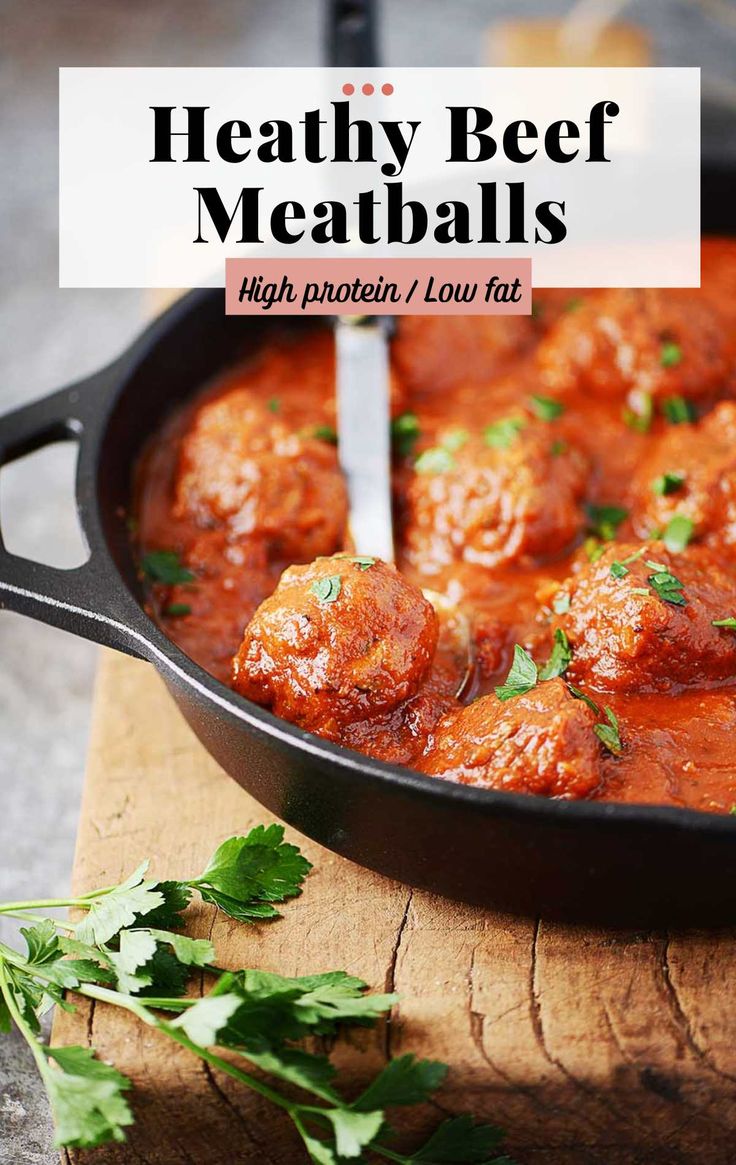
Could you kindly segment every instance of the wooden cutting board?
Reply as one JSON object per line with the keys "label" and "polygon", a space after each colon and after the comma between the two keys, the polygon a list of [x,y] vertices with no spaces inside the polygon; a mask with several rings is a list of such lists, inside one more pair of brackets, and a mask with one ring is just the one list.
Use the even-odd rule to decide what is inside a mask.
{"label": "wooden cutting board", "polygon": [[[287,905],[283,921],[247,928],[203,906],[192,910],[192,933],[211,936],[224,967],[254,966],[293,975],[340,968],[360,976],[378,990],[397,990],[402,998],[389,1023],[338,1045],[336,1058],[356,1083],[391,1054],[410,1051],[447,1061],[453,1068],[436,1105],[410,1115],[411,1128],[426,1129],[444,1113],[472,1112],[507,1129],[509,1150],[521,1165],[731,1165],[736,1159],[736,931],[683,934],[592,931],[500,916],[406,888],[353,865],[288,830],[315,865],[302,897]],[[272,817],[221,771],[194,738],[152,667],[109,652],[102,657],[74,872],[74,890],[81,892],[119,880],[149,855],[154,877],[184,877],[200,870],[217,842]],[[57,1015],[55,1042],[89,1044],[133,1079],[136,1121],[125,1146],[100,1150],[83,1160],[110,1165],[305,1165],[306,1156],[281,1115],[244,1089],[120,1012],[82,1003],[74,1015]],[[75,1152],[62,1154],[66,1163],[81,1159]]]}

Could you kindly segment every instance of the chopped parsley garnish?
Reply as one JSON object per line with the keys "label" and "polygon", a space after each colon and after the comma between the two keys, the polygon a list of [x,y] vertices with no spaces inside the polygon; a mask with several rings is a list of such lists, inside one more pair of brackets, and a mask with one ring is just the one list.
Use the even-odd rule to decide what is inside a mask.
{"label": "chopped parsley garnish", "polygon": [[268,400],[267,405],[268,410],[273,413],[277,413],[280,411],[281,405],[280,399],[276,397],[273,397]]}
{"label": "chopped parsley garnish", "polygon": [[339,576],[332,576],[314,580],[310,586],[310,590],[317,598],[320,602],[327,603],[335,602],[341,591],[341,580]]}
{"label": "chopped parsley garnish", "polygon": [[424,450],[417,459],[414,467],[416,472],[422,474],[431,474],[448,472],[455,468],[455,461],[450,451],[442,446],[436,446]]}
{"label": "chopped parsley garnish", "polygon": [[569,611],[571,599],[570,595],[566,591],[560,590],[555,595],[552,601],[552,607],[554,612],[559,615],[565,614]]}
{"label": "chopped parsley garnish", "polygon": [[594,537],[587,537],[583,544],[583,549],[588,559],[591,563],[595,563],[601,558],[605,551],[605,546],[600,540]]}
{"label": "chopped parsley garnish", "polygon": [[628,516],[628,510],[622,507],[614,505],[597,505],[589,504],[586,508],[589,521],[589,527],[592,533],[603,541],[610,541],[615,539],[618,528]]}
{"label": "chopped parsley garnish", "polygon": [[440,443],[441,447],[451,453],[454,453],[463,447],[469,439],[469,435],[468,431],[462,428],[456,428],[447,432],[442,439]]}
{"label": "chopped parsley garnish", "polygon": [[327,425],[316,425],[310,434],[313,438],[324,441],[330,444],[337,445],[338,441],[338,435],[334,427]]}
{"label": "chopped parsley garnish", "polygon": [[195,579],[195,574],[182,565],[179,554],[175,551],[165,550],[158,550],[147,553],[141,560],[141,567],[146,577],[155,582],[171,586],[191,582]]}
{"label": "chopped parsley garnish", "polygon": [[615,756],[619,756],[623,750],[617,717],[609,706],[604,706],[605,721],[595,725],[593,731],[605,748]]}
{"label": "chopped parsley garnish", "polygon": [[695,412],[693,407],[689,401],[683,396],[673,396],[664,399],[662,403],[662,410],[667,421],[671,424],[679,424],[691,422],[695,417]]}
{"label": "chopped parsley garnish", "polygon": [[569,299],[564,306],[564,310],[569,313],[577,311],[585,303],[583,297],[576,296]]}
{"label": "chopped parsley garnish", "polygon": [[647,588],[643,587],[631,588],[630,594],[637,595],[641,597],[649,597],[651,592]]}
{"label": "chopped parsley garnish", "polygon": [[660,363],[662,367],[668,368],[677,366],[682,361],[683,355],[681,347],[677,343],[671,342],[666,342],[662,344],[660,351]]}
{"label": "chopped parsley garnish", "polygon": [[539,320],[544,317],[544,308],[542,304],[538,302],[532,302],[530,315],[531,314],[532,319]]}
{"label": "chopped parsley garnish", "polygon": [[685,479],[685,475],[677,472],[667,472],[655,478],[651,484],[651,488],[654,494],[660,496],[668,496],[679,491],[683,486]]}
{"label": "chopped parsley garnish", "polygon": [[548,422],[552,422],[563,414],[565,410],[565,406],[560,402],[555,399],[536,394],[529,397],[529,408],[539,419]]}
{"label": "chopped parsley garnish", "polygon": [[669,522],[664,531],[662,539],[667,550],[673,553],[680,553],[686,548],[693,534],[693,521],[687,516],[677,513]]}
{"label": "chopped parsley garnish", "polygon": [[561,455],[567,451],[568,445],[566,441],[561,439],[556,439],[550,446],[550,455],[555,458]]}
{"label": "chopped parsley garnish", "polygon": [[732,630],[736,630],[736,618],[732,617],[728,617],[726,618],[712,621],[712,626]]}
{"label": "chopped parsley garnish", "polygon": [[484,438],[487,445],[496,448],[507,448],[512,445],[525,425],[524,419],[519,417],[507,417],[499,420],[487,426],[484,430]]}
{"label": "chopped parsley garnish", "polygon": [[629,565],[640,558],[645,553],[645,548],[643,547],[620,561],[615,561],[611,564],[610,571],[611,576],[616,579],[622,578],[629,573],[628,568]]}
{"label": "chopped parsley garnish", "polygon": [[617,717],[609,706],[605,706],[602,714],[600,708],[595,701],[580,689],[568,683],[568,689],[574,697],[583,701],[599,719],[603,714],[604,720],[593,726],[593,731],[605,748],[617,757],[623,750]]}
{"label": "chopped parsley garnish", "polygon": [[683,583],[673,575],[665,565],[647,560],[646,565],[655,572],[648,576],[647,581],[660,599],[673,605],[683,606],[687,605],[687,600],[682,593]]}
{"label": "chopped parsley garnish", "polygon": [[561,628],[555,629],[553,648],[549,660],[539,673],[539,679],[543,681],[564,675],[572,657],[572,651],[566,633]]}
{"label": "chopped parsley garnish", "polygon": [[364,571],[376,564],[376,557],[345,554],[335,556],[352,562],[357,566],[359,570]]}
{"label": "chopped parsley garnish", "polygon": [[184,603],[171,603],[165,609],[165,615],[169,617],[181,617],[189,615],[191,612],[191,605]]}
{"label": "chopped parsley garnish", "polygon": [[654,410],[652,396],[647,393],[637,393],[635,398],[630,399],[630,407],[623,409],[623,419],[629,428],[640,433],[647,433],[651,426]]}
{"label": "chopped parsley garnish", "polygon": [[391,423],[391,437],[396,454],[401,457],[410,455],[420,434],[420,427],[418,418],[413,412],[406,412],[393,419]]}
{"label": "chopped parsley garnish", "polygon": [[536,686],[538,679],[538,671],[537,666],[532,658],[518,643],[514,648],[514,655],[512,664],[504,684],[495,689],[498,699],[503,701],[527,693]]}

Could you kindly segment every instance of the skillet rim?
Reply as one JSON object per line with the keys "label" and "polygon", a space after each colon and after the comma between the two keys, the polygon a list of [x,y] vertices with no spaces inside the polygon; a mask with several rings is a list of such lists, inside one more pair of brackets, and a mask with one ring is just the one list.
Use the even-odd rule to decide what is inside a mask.
{"label": "skillet rim", "polygon": [[[155,623],[123,576],[112,553],[108,533],[108,523],[103,522],[99,483],[102,450],[114,425],[114,411],[138,369],[170,329],[215,296],[225,296],[221,287],[191,289],[169,306],[139,334],[109,368],[115,372],[87,442],[80,444],[77,492],[79,499],[79,481],[88,469],[94,481],[93,504],[95,525],[107,560],[119,588],[134,605],[142,622],[140,631],[125,620],[98,614],[99,618],[138,640],[147,660],[160,671],[164,669],[212,705],[257,733],[261,732],[287,749],[308,753],[315,761],[323,761],[347,779],[369,779],[372,787],[397,786],[407,795],[474,808],[481,814],[533,821],[540,825],[576,827],[585,821],[600,828],[623,827],[674,832],[701,832],[736,838],[736,821],[730,814],[649,802],[624,802],[592,800],[568,800],[479,788],[448,781],[402,766],[373,758],[321,738],[282,719],[230,689],[193,660]],[[132,488],[135,465],[129,465],[129,482]],[[127,543],[131,564],[135,565],[133,546]],[[153,433],[147,432],[138,446],[139,451]]]}

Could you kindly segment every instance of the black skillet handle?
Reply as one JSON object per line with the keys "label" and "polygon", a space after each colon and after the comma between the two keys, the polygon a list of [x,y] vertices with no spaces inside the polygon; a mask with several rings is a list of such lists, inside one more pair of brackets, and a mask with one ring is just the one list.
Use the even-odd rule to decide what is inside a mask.
{"label": "black skillet handle", "polygon": [[347,68],[365,68],[378,66],[376,0],[328,0],[327,51],[327,62],[329,66]]}
{"label": "black skillet handle", "polygon": [[[140,610],[126,593],[97,532],[92,530],[85,498],[78,495],[77,502],[82,530],[90,555],[85,564],[73,569],[59,569],[11,554],[5,546],[0,528],[0,608],[20,613],[131,654],[145,656],[147,644],[135,624],[143,622]],[[86,436],[98,421],[118,374],[117,365],[113,365],[69,387],[0,417],[0,467],[59,440],[75,440],[79,445],[81,459]]]}

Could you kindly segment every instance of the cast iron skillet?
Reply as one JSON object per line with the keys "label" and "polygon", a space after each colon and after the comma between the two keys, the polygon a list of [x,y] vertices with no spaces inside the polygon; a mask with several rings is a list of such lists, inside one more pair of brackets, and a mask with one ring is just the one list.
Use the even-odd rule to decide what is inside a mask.
{"label": "cast iron skillet", "polygon": [[[0,466],[61,438],[79,442],[76,500],[90,552],[89,562],[75,570],[59,570],[10,555],[0,541],[0,605],[153,662],[196,735],[228,773],[279,817],[332,850],[401,881],[502,910],[580,921],[635,925],[708,924],[733,921],[736,916],[736,819],[666,807],[556,801],[458,786],[373,760],[326,742],[280,720],[230,691],[187,657],[147,616],[125,521],[130,506],[133,471],[143,444],[171,411],[223,367],[286,326],[303,331],[316,325],[293,317],[275,321],[225,316],[222,291],[197,291],[186,296],[154,324],[112,366],[48,398],[15,411],[0,420]],[[732,174],[704,174],[705,230],[722,233],[734,227]]]}

